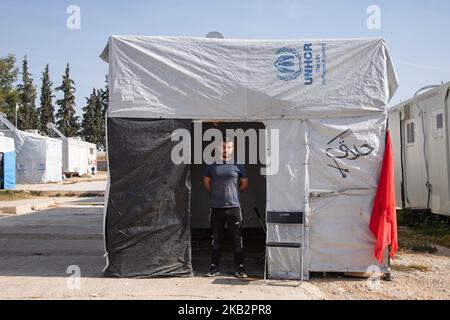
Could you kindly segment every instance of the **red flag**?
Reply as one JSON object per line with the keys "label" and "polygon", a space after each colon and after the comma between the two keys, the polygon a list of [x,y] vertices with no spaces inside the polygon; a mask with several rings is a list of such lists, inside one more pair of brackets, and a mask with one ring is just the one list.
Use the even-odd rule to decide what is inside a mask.
{"label": "red flag", "polygon": [[393,259],[398,249],[397,236],[397,227],[396,208],[395,191],[394,168],[394,163],[390,133],[389,129],[386,134],[386,147],[380,176],[370,222],[370,229],[376,238],[375,256],[381,265],[383,258],[383,254],[385,247],[389,245],[391,246],[390,255]]}

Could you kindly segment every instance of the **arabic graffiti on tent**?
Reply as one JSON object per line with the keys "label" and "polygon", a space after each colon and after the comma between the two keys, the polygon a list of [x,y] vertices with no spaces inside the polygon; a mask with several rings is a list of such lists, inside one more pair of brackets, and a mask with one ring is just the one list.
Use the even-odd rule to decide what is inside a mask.
{"label": "arabic graffiti on tent", "polygon": [[[330,167],[339,171],[343,178],[345,179],[350,172],[345,166],[344,160],[355,161],[363,157],[365,157],[371,154],[375,148],[366,143],[359,145],[358,141],[356,137],[351,129],[347,129],[347,130],[339,134],[327,143],[328,148],[326,149],[326,153],[327,157],[331,159],[333,163],[331,164],[326,164]],[[345,140],[350,141],[350,143],[346,143]]]}

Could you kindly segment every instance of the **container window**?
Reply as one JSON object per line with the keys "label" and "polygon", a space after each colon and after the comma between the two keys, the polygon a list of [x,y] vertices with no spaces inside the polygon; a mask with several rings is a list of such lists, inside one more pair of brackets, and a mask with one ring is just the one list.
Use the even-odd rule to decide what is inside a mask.
{"label": "container window", "polygon": [[444,114],[440,113],[436,115],[436,129],[438,130],[443,129],[443,115]]}
{"label": "container window", "polygon": [[408,122],[406,126],[407,132],[406,136],[407,140],[407,144],[414,144],[415,142],[415,123],[413,122]]}

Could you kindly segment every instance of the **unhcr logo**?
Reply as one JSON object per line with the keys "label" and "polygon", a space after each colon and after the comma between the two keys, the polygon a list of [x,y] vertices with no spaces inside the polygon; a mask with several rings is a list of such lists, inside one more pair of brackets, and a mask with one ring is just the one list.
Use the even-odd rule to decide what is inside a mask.
{"label": "unhcr logo", "polygon": [[278,76],[279,79],[285,81],[289,81],[297,79],[301,73],[301,57],[298,51],[291,48],[284,47],[276,50],[276,55],[279,56],[274,65],[277,69],[279,73]]}
{"label": "unhcr logo", "polygon": [[285,81],[290,81],[298,79],[304,73],[304,81],[305,85],[309,85],[313,84],[313,56],[312,43],[308,43],[304,45],[304,51],[302,55],[298,50],[292,48],[286,47],[281,48],[277,49],[276,53],[277,59],[274,64],[274,65],[278,72],[278,79]]}

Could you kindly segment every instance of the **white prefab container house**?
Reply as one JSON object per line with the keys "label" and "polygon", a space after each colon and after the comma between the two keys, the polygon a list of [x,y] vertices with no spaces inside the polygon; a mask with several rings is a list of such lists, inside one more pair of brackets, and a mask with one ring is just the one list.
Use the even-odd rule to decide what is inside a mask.
{"label": "white prefab container house", "polygon": [[449,187],[450,175],[450,145],[449,132],[450,82],[448,82],[417,96],[418,106],[414,98],[401,103],[389,109],[389,125],[391,129],[393,150],[395,158],[396,195],[397,207],[417,209],[429,209],[435,214],[450,215],[450,191]]}
{"label": "white prefab container house", "polygon": [[63,138],[63,163],[64,173],[67,174],[85,175],[86,174],[95,174],[97,170],[96,151],[96,145],[91,143],[86,142],[79,139],[71,138],[67,138],[64,140]]}
{"label": "white prefab container house", "polygon": [[95,144],[84,141],[78,138],[68,138],[61,133],[53,123],[49,123],[47,127],[55,132],[59,137],[62,142],[63,166],[63,172],[67,175],[77,175],[81,176],[87,174],[96,174],[97,170],[97,148]]}

